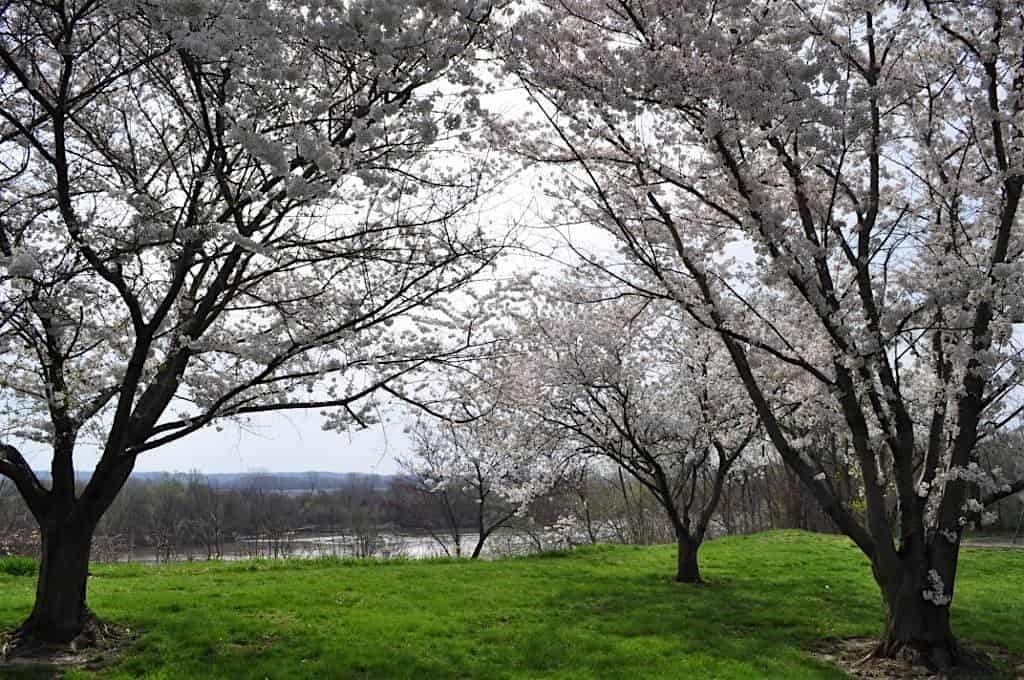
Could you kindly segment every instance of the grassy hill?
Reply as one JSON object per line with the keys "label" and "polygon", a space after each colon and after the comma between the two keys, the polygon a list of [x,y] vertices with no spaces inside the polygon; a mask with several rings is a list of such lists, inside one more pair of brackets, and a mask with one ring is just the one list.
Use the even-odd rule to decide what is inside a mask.
{"label": "grassy hill", "polygon": [[[823,638],[875,635],[882,627],[882,606],[865,561],[847,539],[795,532],[775,532],[753,536],[719,539],[704,547],[702,568],[710,585],[689,587],[672,582],[674,547],[600,546],[552,556],[487,562],[443,561],[366,563],[322,561],[175,564],[167,566],[95,565],[89,602],[99,616],[135,627],[142,633],[126,654],[100,672],[69,672],[71,678],[605,678],[841,678],[843,673],[808,652]],[[955,632],[975,643],[998,643],[1016,654],[1024,654],[1024,551],[964,550],[954,614]],[[32,601],[34,577],[4,573],[0,563],[0,627],[15,626],[27,613]],[[0,669],[3,677],[53,677],[32,673]]]}

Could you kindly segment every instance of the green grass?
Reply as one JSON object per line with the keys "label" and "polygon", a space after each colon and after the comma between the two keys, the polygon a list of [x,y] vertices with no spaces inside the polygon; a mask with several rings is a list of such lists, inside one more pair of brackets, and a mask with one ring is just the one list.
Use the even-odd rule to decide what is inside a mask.
{"label": "green grass", "polygon": [[[69,678],[510,678],[842,678],[843,674],[806,651],[822,638],[873,635],[881,630],[883,610],[864,557],[845,539],[790,531],[715,540],[702,549],[702,568],[710,586],[687,586],[672,582],[673,547],[606,546],[582,549],[556,558],[527,558],[489,562],[447,561],[364,563],[329,561],[174,564],[169,566],[93,565],[89,603],[100,616],[143,631],[128,653],[101,673],[71,672]],[[953,623],[958,634],[975,642],[999,644],[1024,655],[1024,551],[964,550]],[[26,615],[33,599],[34,577],[0,569],[0,627],[14,626]]]}
{"label": "green grass", "polygon": [[24,557],[2,557],[0,560],[0,574],[4,574],[12,576],[35,576],[38,572],[38,560]]}

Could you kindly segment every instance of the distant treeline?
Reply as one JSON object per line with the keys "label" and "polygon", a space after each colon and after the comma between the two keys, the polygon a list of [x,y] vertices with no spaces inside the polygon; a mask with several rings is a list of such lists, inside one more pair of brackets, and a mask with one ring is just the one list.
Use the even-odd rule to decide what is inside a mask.
{"label": "distant treeline", "polygon": [[[158,560],[218,558],[236,556],[278,557],[293,554],[296,535],[318,533],[347,537],[348,553],[361,557],[382,554],[385,535],[431,536],[443,551],[454,556],[475,554],[480,536],[499,528],[506,535],[513,534],[538,550],[587,542],[654,543],[673,541],[673,529],[647,489],[617,472],[592,470],[576,479],[567,479],[521,512],[489,494],[483,503],[474,489],[447,488],[441,493],[412,476],[322,472],[217,474],[143,473],[134,475],[100,524],[93,547],[96,559],[121,559],[141,553]],[[783,466],[776,464],[731,474],[713,523],[713,534],[739,534],[775,528],[795,528],[833,532],[833,526],[797,479]],[[11,483],[0,479],[0,554],[36,555],[39,548],[35,522]],[[1020,502],[1011,499],[999,507],[999,520],[994,528],[1012,532],[1021,517]]]}

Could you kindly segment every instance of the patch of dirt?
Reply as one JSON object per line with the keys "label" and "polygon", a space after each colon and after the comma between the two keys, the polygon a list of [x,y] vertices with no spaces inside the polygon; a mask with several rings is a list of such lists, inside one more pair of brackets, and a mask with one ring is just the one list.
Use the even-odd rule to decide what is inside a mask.
{"label": "patch of dirt", "polygon": [[0,677],[4,676],[4,669],[45,672],[53,672],[54,677],[60,677],[62,671],[74,668],[83,668],[89,670],[99,670],[118,658],[123,651],[137,638],[138,632],[126,626],[96,621],[90,624],[79,637],[66,644],[48,643],[22,638],[16,630],[0,631]]}
{"label": "patch of dirt", "polygon": [[825,640],[812,650],[813,656],[841,668],[849,677],[867,680],[901,680],[907,678],[915,678],[931,680],[943,680],[950,677],[959,680],[992,680],[1001,679],[1024,680],[1024,656],[1016,655],[1004,648],[990,645],[980,646],[966,646],[969,653],[987,655],[995,669],[990,671],[960,670],[948,675],[934,673],[920,666],[913,666],[904,660],[868,658],[877,643],[875,638],[850,638],[837,640]]}

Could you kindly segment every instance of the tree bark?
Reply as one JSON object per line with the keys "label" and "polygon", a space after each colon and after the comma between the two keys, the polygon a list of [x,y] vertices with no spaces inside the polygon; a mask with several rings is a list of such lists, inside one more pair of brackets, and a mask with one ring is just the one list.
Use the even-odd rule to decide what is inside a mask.
{"label": "tree bark", "polygon": [[478,533],[478,538],[471,555],[471,559],[478,559],[482,552],[485,543],[490,533],[482,530]]}
{"label": "tree bark", "polygon": [[872,566],[886,606],[886,624],[884,632],[872,655],[879,658],[897,658],[944,674],[955,668],[975,670],[991,670],[991,661],[986,655],[961,647],[953,634],[950,623],[950,608],[956,571],[957,546],[946,543],[930,545],[926,555],[916,559],[910,554],[902,555],[899,563],[886,569],[876,562]]}
{"label": "tree bark", "polygon": [[677,568],[676,581],[684,583],[702,583],[699,569],[698,558],[698,554],[700,542],[690,537],[680,537],[678,541]]}
{"label": "tree bark", "polygon": [[967,662],[951,630],[948,606],[935,604],[923,597],[923,592],[929,587],[922,580],[907,578],[897,590],[885,596],[887,613],[885,631],[874,653],[875,657],[904,659],[916,665],[924,665],[934,671],[944,671]]}
{"label": "tree bark", "polygon": [[20,636],[46,642],[64,643],[77,638],[94,618],[86,604],[86,594],[89,560],[94,527],[65,520],[45,523],[41,528],[41,557],[34,608],[28,618],[19,629]]}

